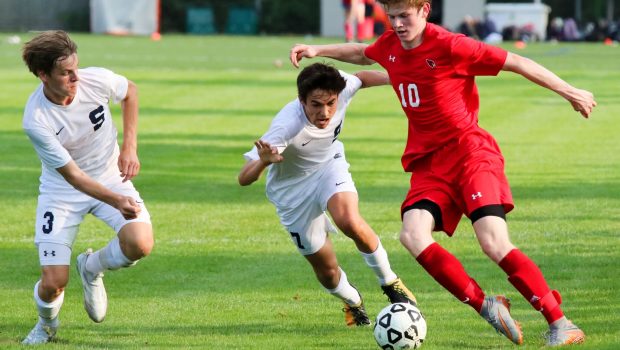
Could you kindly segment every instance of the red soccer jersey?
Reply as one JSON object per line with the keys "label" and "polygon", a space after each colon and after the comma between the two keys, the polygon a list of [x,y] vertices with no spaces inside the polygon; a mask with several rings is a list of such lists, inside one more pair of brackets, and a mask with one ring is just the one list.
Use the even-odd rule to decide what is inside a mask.
{"label": "red soccer jersey", "polygon": [[365,49],[365,55],[385,68],[408,120],[408,137],[406,147],[401,160],[405,171],[411,171],[411,162],[431,152],[470,129],[478,127],[479,96],[475,82],[475,76],[484,75],[497,75],[505,63],[507,52],[503,49],[485,44],[459,34],[455,34],[431,23],[427,23],[423,36],[423,43],[414,49],[406,50],[393,30],[387,31],[374,43]]}

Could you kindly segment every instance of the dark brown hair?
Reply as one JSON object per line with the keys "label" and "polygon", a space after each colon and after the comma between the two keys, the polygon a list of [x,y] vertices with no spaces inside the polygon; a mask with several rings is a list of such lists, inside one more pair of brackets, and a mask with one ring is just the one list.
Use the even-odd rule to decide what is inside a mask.
{"label": "dark brown hair", "polygon": [[77,52],[77,45],[72,41],[67,33],[61,30],[44,31],[23,45],[22,58],[28,67],[29,71],[38,77],[39,71],[49,75],[57,63],[65,59],[71,55]]}

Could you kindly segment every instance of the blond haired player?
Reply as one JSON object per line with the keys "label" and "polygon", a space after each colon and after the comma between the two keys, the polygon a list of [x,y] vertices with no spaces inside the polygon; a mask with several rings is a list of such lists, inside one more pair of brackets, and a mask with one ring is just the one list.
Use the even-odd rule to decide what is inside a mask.
{"label": "blond haired player", "polygon": [[478,125],[479,96],[475,82],[475,76],[496,75],[502,70],[516,73],[543,87],[550,89],[566,99],[576,111],[587,118],[597,104],[590,92],[573,87],[545,68],[529,59],[448,31],[427,21],[431,8],[431,0],[378,0],[384,5],[393,29],[385,33],[372,44],[297,45],[291,49],[290,58],[295,67],[302,58],[321,56],[357,64],[379,63],[387,72],[398,100],[409,121],[408,138],[402,160],[404,171],[411,172],[410,189],[401,207],[402,221],[401,242],[431,276],[458,299],[472,307],[497,330],[519,345],[523,339],[520,325],[510,316],[508,300],[503,296],[488,296],[454,256],[433,240],[432,231],[443,231],[451,236],[464,213],[471,221],[483,252],[506,273],[510,282],[536,310],[540,311],[549,324],[548,345],[552,346],[583,342],[584,332],[566,318],[560,306],[561,298],[558,292],[550,289],[540,269],[529,257],[510,242],[505,216],[514,207],[511,192],[504,171],[504,159],[494,138]]}

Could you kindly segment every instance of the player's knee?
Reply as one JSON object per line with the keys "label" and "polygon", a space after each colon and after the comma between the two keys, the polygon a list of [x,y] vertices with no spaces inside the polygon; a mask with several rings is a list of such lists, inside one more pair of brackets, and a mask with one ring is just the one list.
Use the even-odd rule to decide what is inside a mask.
{"label": "player's knee", "polygon": [[[135,242],[125,242],[125,244],[121,244],[123,255],[131,261],[136,261],[140,259],[149,255],[153,247],[152,243],[142,241],[138,242],[134,241]],[[132,266],[132,264],[126,266]]]}
{"label": "player's knee", "polygon": [[432,238],[431,232],[424,232],[420,230],[412,229],[407,229],[403,228],[403,229],[400,233],[399,239],[402,245],[412,254],[416,257],[426,248],[434,242]]}
{"label": "player's knee", "polygon": [[150,254],[153,248],[154,244],[152,237],[150,238],[145,238],[141,240],[134,242],[131,250],[133,256],[130,258],[133,260],[137,260],[147,256]]}
{"label": "player's knee", "polygon": [[154,239],[151,230],[144,230],[142,231],[134,232],[134,234],[128,235],[123,235],[120,239],[120,243],[123,251],[130,260],[138,260],[150,254],[153,248],[154,244]]}
{"label": "player's knee", "polygon": [[330,267],[332,266],[321,269],[320,271],[316,271],[317,277],[320,282],[324,287],[332,289],[338,285],[339,279],[339,270],[338,266]]}
{"label": "player's knee", "polygon": [[138,247],[137,247],[142,257],[149,256],[154,246],[154,240],[152,236],[149,236],[149,237],[145,239],[138,243]]}
{"label": "player's knee", "polygon": [[334,281],[338,281],[339,279],[339,270],[338,266],[334,266],[336,267],[330,267],[325,270],[324,277],[330,280]]}
{"label": "player's knee", "polygon": [[494,250],[494,244],[492,240],[488,240],[482,239],[483,240],[479,240],[480,247],[483,253],[487,255],[488,257],[492,258],[495,253]]}
{"label": "player's knee", "polygon": [[481,242],[481,248],[485,255],[487,255],[492,261],[498,262],[502,259],[500,258],[501,254],[500,252],[497,248],[490,244],[482,244]]}
{"label": "player's knee", "polygon": [[498,238],[497,236],[493,235],[488,235],[488,236],[479,240],[480,246],[482,251],[493,261],[498,262],[509,252],[514,249],[514,245],[507,239]]}
{"label": "player's knee", "polygon": [[403,246],[407,246],[409,243],[410,245],[411,237],[410,238],[411,232],[405,231],[403,231],[405,230],[401,231],[399,236],[399,240]]}
{"label": "player's knee", "polygon": [[415,247],[418,243],[420,240],[420,233],[412,229],[405,229],[403,228],[400,233],[399,239],[402,245],[406,247],[412,246]]}
{"label": "player's knee", "polygon": [[363,219],[358,215],[349,215],[341,220],[338,225],[341,230],[348,236],[355,239],[364,235],[366,230],[365,229],[367,225]]}

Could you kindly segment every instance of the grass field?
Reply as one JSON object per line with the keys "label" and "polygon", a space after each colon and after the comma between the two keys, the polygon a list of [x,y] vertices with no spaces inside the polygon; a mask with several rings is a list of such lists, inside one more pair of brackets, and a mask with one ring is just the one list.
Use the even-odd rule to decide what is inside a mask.
{"label": "grass field", "polygon": [[[139,152],[143,170],[134,182],[148,204],[157,238],[154,253],[132,269],[107,273],[105,280],[110,301],[106,322],[94,325],[83,311],[80,279],[73,270],[60,317],[62,325],[52,349],[96,348],[209,349],[375,349],[371,328],[349,329],[344,326],[340,302],[324,292],[280,225],[274,209],[264,196],[264,180],[242,189],[236,179],[245,152],[267,128],[274,114],[295,95],[296,70],[287,64],[289,46],[297,42],[329,42],[334,40],[296,37],[214,37],[165,36],[160,43],[141,38],[76,35],[82,66],[105,66],[133,80],[140,86],[141,111]],[[566,314],[585,330],[589,339],[580,349],[617,349],[620,345],[620,101],[620,48],[596,44],[536,44],[518,52],[545,65],[576,86],[593,91],[599,104],[590,120],[583,120],[562,98],[510,73],[478,80],[481,97],[481,125],[495,135],[505,155],[516,207],[508,217],[512,240],[540,266],[552,286],[562,292]],[[360,194],[362,214],[381,237],[393,267],[415,293],[426,316],[429,332],[423,349],[509,349],[512,343],[497,335],[481,318],[442,289],[406,252],[398,241],[400,203],[408,187],[408,175],[402,172],[399,161],[406,135],[406,120],[390,87],[361,90],[352,102],[341,138]],[[0,48],[0,348],[16,348],[37,320],[31,290],[40,273],[32,239],[40,163],[21,129],[23,105],[38,82],[20,61],[20,45],[9,45],[2,34]],[[504,273],[481,253],[468,221],[463,220],[453,239],[437,233],[436,239],[455,254],[487,293],[507,294],[513,301],[513,316],[523,324],[525,349],[541,348],[546,323],[506,280]],[[387,303],[372,275],[350,241],[340,234],[333,237],[339,261],[363,295],[370,315],[376,315]],[[88,247],[100,248],[112,237],[112,231],[90,216],[84,223],[74,247],[74,256]],[[338,67],[353,72],[358,68],[338,63]],[[282,68],[272,65],[277,58],[286,62]],[[117,127],[120,114],[115,106]]]}

